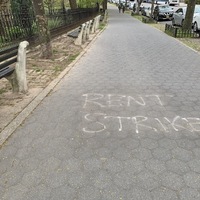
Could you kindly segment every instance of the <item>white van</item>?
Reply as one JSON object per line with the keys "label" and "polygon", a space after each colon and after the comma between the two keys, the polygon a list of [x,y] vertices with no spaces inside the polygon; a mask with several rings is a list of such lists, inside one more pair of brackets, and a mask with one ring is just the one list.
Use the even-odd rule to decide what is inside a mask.
{"label": "white van", "polygon": [[173,5],[173,6],[178,5],[179,5],[180,1],[178,0],[169,0],[168,2],[170,6]]}

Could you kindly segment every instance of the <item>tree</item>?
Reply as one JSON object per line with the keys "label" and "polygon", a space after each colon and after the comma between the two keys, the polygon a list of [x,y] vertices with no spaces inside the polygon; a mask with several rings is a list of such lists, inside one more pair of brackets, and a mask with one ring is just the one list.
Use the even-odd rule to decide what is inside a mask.
{"label": "tree", "polygon": [[54,8],[55,4],[55,0],[44,0],[43,2],[45,7],[48,9],[50,15],[51,13],[52,15]]}
{"label": "tree", "polygon": [[41,46],[41,52],[40,57],[43,58],[51,58],[52,56],[52,47],[51,43],[50,34],[48,26],[48,22],[46,17],[45,14],[43,2],[42,0],[33,0],[33,4],[35,12],[36,18],[36,22],[38,27],[39,35],[39,39]]}
{"label": "tree", "polygon": [[102,2],[102,6],[104,11],[107,10],[107,0],[103,0]]}
{"label": "tree", "polygon": [[[6,11],[8,8],[9,10],[10,1],[11,0],[0,0],[0,13]],[[4,33],[4,28],[5,28],[3,24],[5,23],[1,17],[0,19],[0,35]]]}
{"label": "tree", "polygon": [[0,0],[0,10],[8,9],[10,4],[10,0]]}
{"label": "tree", "polygon": [[150,18],[153,19],[153,14],[154,8],[155,0],[152,0],[151,9],[151,11]]}
{"label": "tree", "polygon": [[185,30],[191,30],[193,18],[195,8],[196,0],[189,0],[187,6],[187,8],[184,22],[183,23],[183,27],[181,27]]}
{"label": "tree", "polygon": [[139,14],[141,3],[144,1],[142,0],[137,0],[136,14]]}
{"label": "tree", "polygon": [[71,10],[72,9],[77,9],[78,8],[76,0],[69,0]]}

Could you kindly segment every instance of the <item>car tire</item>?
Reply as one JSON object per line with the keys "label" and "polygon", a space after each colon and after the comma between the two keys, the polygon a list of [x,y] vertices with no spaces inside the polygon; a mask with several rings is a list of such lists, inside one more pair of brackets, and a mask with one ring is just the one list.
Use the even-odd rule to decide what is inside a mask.
{"label": "car tire", "polygon": [[195,22],[193,28],[194,32],[199,32],[198,26],[197,22]]}

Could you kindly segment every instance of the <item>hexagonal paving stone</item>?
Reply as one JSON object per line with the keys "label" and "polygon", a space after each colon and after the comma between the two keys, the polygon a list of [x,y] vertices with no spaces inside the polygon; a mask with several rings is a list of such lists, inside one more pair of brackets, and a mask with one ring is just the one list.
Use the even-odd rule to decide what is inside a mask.
{"label": "hexagonal paving stone", "polygon": [[160,188],[155,189],[151,192],[153,199],[154,200],[178,200],[178,197],[175,191],[171,190],[167,188],[162,187]]}
{"label": "hexagonal paving stone", "polygon": [[164,173],[160,176],[162,183],[162,185],[170,189],[175,190],[179,190],[184,186],[184,182],[182,177],[174,173],[170,172],[166,172]]}
{"label": "hexagonal paving stone", "polygon": [[184,175],[184,179],[188,187],[190,187],[196,189],[200,189],[200,174],[198,173],[192,172],[190,172]]}

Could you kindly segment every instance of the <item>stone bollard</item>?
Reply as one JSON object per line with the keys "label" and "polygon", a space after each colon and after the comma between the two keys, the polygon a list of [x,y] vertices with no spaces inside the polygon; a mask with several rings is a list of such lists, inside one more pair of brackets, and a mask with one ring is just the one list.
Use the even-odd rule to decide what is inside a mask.
{"label": "stone bollard", "polygon": [[87,24],[85,23],[81,25],[83,26],[83,32],[82,41],[83,43],[86,42],[86,30]]}
{"label": "stone bollard", "polygon": [[103,19],[103,23],[106,23],[108,16],[108,11],[106,9],[104,15]]}
{"label": "stone bollard", "polygon": [[86,39],[89,39],[90,32],[91,24],[92,20],[90,20],[89,22],[88,20],[88,25],[86,35]]}
{"label": "stone bollard", "polygon": [[76,40],[74,42],[75,45],[82,45],[83,31],[84,28],[83,23],[80,27],[80,31],[78,36]]}
{"label": "stone bollard", "polygon": [[95,17],[92,21],[91,28],[91,34],[94,34],[95,32]]}
{"label": "stone bollard", "polygon": [[16,78],[18,86],[18,92],[25,93],[28,91],[27,81],[26,74],[26,49],[29,44],[27,41],[24,41],[20,43],[19,46],[18,50],[17,61],[15,69]]}
{"label": "stone bollard", "polygon": [[99,15],[96,17],[95,30],[99,29],[99,27],[100,19],[101,15]]}
{"label": "stone bollard", "polygon": [[97,30],[97,22],[98,18],[96,16],[94,19],[94,32],[98,31]]}

